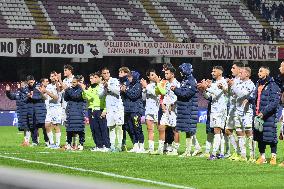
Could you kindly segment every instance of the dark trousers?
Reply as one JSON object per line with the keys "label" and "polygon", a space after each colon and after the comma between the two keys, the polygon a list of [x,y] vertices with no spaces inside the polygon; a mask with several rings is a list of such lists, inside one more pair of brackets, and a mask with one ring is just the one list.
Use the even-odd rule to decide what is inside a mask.
{"label": "dark trousers", "polygon": [[46,128],[44,126],[42,127],[44,139],[45,142],[49,142],[49,139],[47,135]]}
{"label": "dark trousers", "polygon": [[69,131],[65,132],[67,133],[67,140],[66,142],[71,145],[72,143],[72,137],[76,134],[80,135],[79,136],[79,142],[82,146],[84,144],[85,140],[85,132],[83,131]]}
{"label": "dark trousers", "polygon": [[110,147],[109,130],[107,126],[107,123],[106,118],[102,118],[100,117],[102,112],[101,110],[97,110],[93,111],[89,109],[89,113],[88,111],[89,117],[90,127],[92,134],[93,139],[95,144],[96,144],[96,147],[101,148],[104,146],[108,148]]}
{"label": "dark trousers", "polygon": [[124,124],[122,125],[123,133],[122,146],[125,146],[126,144],[126,124]]}
{"label": "dark trousers", "polygon": [[38,144],[38,139],[37,141],[38,135],[38,128],[36,127],[34,127],[30,129],[32,141],[32,143]]}
{"label": "dark trousers", "polygon": [[271,151],[271,153],[275,153],[276,155],[277,151],[277,143],[269,143],[261,141],[258,141],[258,146],[260,154],[261,153],[265,153],[266,147],[266,145],[270,145]]}
{"label": "dark trousers", "polygon": [[38,144],[38,138],[39,134],[38,132],[39,128],[42,128],[43,132],[44,140],[45,142],[49,142],[49,139],[47,135],[46,129],[43,125],[42,127],[43,124],[37,124],[36,126],[30,129],[32,140],[32,142]]}
{"label": "dark trousers", "polygon": [[174,132],[173,128],[174,129],[173,127],[166,127],[165,132],[165,143],[169,144],[173,144],[172,143],[174,140],[174,135],[173,130]]}
{"label": "dark trousers", "polygon": [[144,136],[142,128],[141,119],[141,115],[137,113],[125,113],[125,127],[133,143],[144,143]]}

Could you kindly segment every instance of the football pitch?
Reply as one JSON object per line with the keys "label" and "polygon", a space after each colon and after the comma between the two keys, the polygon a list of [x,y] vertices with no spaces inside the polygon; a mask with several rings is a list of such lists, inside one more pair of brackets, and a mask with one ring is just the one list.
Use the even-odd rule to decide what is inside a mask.
{"label": "football pitch", "polygon": [[[182,158],[174,156],[141,154],[136,154],[124,152],[118,153],[113,153],[91,152],[89,149],[94,146],[91,136],[89,127],[87,125],[86,130],[86,141],[84,151],[69,151],[46,149],[43,144],[43,137],[40,129],[40,135],[41,145],[37,147],[20,147],[24,135],[14,127],[0,127],[0,166],[13,167],[36,170],[51,173],[77,176],[100,179],[110,182],[129,183],[144,187],[155,188],[251,188],[284,188],[284,168],[268,165],[257,165],[246,162],[233,162],[229,160],[221,160],[209,161],[205,158],[197,157]],[[205,125],[199,123],[198,128],[198,138],[201,145],[205,146]],[[283,141],[279,141],[277,164],[284,159],[284,152]],[[181,140],[180,154],[185,151],[185,137],[183,133]],[[65,144],[65,134],[63,130],[62,135],[62,144]],[[145,147],[148,147],[146,135],[145,140]],[[129,139],[128,142],[128,148],[132,147]],[[147,133],[144,125],[144,134]],[[270,152],[269,146],[266,152]]]}

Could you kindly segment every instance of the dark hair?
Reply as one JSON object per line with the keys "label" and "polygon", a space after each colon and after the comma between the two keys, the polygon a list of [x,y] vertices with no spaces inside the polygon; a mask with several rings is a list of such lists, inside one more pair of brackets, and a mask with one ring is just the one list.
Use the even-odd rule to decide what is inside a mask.
{"label": "dark hair", "polygon": [[73,66],[72,66],[68,64],[66,64],[65,66],[64,64],[64,69],[70,70],[70,71],[72,74],[74,70]]}
{"label": "dark hair", "polygon": [[80,81],[84,79],[84,76],[82,75],[77,75],[77,77]]}
{"label": "dark hair", "polygon": [[150,72],[152,72],[156,73],[156,70],[152,68],[148,69],[146,72],[146,76],[149,77],[150,76]]}
{"label": "dark hair", "polygon": [[57,74],[57,72],[55,71],[53,71],[49,74]]}
{"label": "dark hair", "polygon": [[100,77],[101,76],[101,72],[98,71],[90,74],[89,73],[89,77],[93,76],[97,76]]}
{"label": "dark hair", "polygon": [[214,66],[213,69],[217,69],[222,71],[223,73],[224,71],[224,70],[222,66]]}
{"label": "dark hair", "polygon": [[29,75],[26,77],[26,81],[33,80],[35,80],[34,77],[35,76]]}
{"label": "dark hair", "polygon": [[173,67],[169,67],[164,71],[169,70],[171,73],[175,73],[176,71],[177,70]]}
{"label": "dark hair", "polygon": [[238,61],[234,61],[233,64],[234,65],[235,65],[240,68],[240,67],[244,67],[244,64],[242,62]]}
{"label": "dark hair", "polygon": [[77,75],[72,78],[75,79],[79,82],[81,80],[81,76],[79,75]]}

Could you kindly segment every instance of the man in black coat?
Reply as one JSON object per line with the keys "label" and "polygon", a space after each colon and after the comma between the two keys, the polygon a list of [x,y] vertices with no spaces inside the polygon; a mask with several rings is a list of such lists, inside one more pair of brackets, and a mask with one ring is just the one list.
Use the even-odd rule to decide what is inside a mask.
{"label": "man in black coat", "polygon": [[46,109],[45,102],[45,98],[43,94],[43,87],[42,85],[38,86],[36,85],[35,80],[33,76],[29,75],[28,77],[27,75],[27,84],[28,82],[27,91],[27,97],[28,117],[28,125],[32,135],[32,146],[37,146],[38,144],[38,128],[44,128],[45,120],[47,111]]}

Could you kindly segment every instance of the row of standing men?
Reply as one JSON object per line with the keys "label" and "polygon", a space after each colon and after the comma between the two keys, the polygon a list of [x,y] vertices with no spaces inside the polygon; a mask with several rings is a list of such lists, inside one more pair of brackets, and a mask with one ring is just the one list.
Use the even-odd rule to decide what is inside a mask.
{"label": "row of standing men", "polygon": [[[261,164],[266,162],[265,153],[266,144],[270,145],[272,151],[271,164],[276,164],[277,136],[276,115],[280,102],[280,89],[273,78],[269,76],[270,72],[268,67],[261,67],[258,74],[259,80],[255,85],[250,79],[251,71],[249,67],[243,67],[241,63],[235,62],[231,68],[233,79],[224,79],[222,75],[224,70],[220,65],[212,68],[212,80],[203,80],[198,84],[193,75],[192,65],[184,62],[178,69],[183,79],[179,83],[175,78],[176,69],[170,64],[164,64],[163,69],[165,79],[161,80],[154,69],[149,69],[146,74],[149,82],[140,78],[139,72],[131,71],[126,67],[119,68],[119,80],[110,76],[109,69],[105,68],[98,72],[90,74],[90,85],[88,89],[80,76],[73,76],[73,68],[69,64],[64,67],[65,80],[61,80],[61,75],[53,71],[50,75],[51,84],[48,84],[48,79],[42,79],[41,86],[36,86],[33,76],[27,76],[27,86],[22,86],[19,92],[12,92],[7,85],[7,96],[11,99],[17,99],[18,112],[20,127],[24,130],[32,132],[33,143],[37,144],[37,133],[36,128],[47,128],[47,134],[49,145],[53,148],[58,148],[60,144],[60,130],[58,126],[63,118],[65,122],[67,135],[65,148],[68,150],[72,149],[72,137],[74,142],[79,135],[79,144],[78,149],[82,150],[85,139],[85,117],[87,108],[93,138],[96,145],[91,151],[121,151],[126,149],[126,132],[130,137],[134,147],[129,152],[145,153],[144,136],[141,123],[141,117],[144,111],[148,133],[149,147],[147,152],[154,154],[162,154],[167,150],[167,155],[178,155],[181,131],[186,133],[186,151],[180,156],[185,157],[199,154],[201,149],[196,137],[196,128],[198,120],[198,99],[197,94],[200,90],[209,102],[208,112],[206,149],[202,156],[208,156],[208,160],[222,159],[228,157],[232,160],[247,161],[245,142],[247,141],[250,150],[249,161],[255,162],[255,144],[257,140],[260,156],[255,163]],[[158,125],[159,140],[157,152],[154,148],[154,125]],[[56,143],[53,142],[53,127],[56,131]],[[230,145],[232,145],[234,153],[231,155]],[[193,144],[195,148],[193,154],[191,150]],[[145,107],[142,103],[145,99]],[[27,142],[29,136],[25,136]],[[66,119],[61,115],[66,115]]]}

